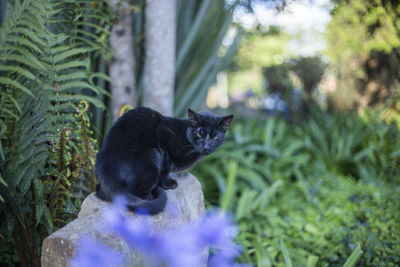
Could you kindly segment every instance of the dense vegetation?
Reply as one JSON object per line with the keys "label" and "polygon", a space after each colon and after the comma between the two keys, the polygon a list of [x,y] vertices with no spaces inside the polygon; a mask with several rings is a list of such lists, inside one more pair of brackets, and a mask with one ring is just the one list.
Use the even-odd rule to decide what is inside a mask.
{"label": "dense vegetation", "polygon": [[295,266],[307,266],[307,261],[314,261],[318,258],[318,266],[342,266],[355,247],[360,244],[363,252],[357,266],[395,266],[399,264],[400,246],[400,215],[398,211],[400,207],[400,172],[399,168],[400,158],[400,132],[395,124],[385,124],[370,116],[363,118],[350,114],[329,115],[319,112],[313,112],[310,118],[293,123],[277,118],[269,118],[265,120],[236,121],[225,144],[216,153],[205,159],[192,170],[202,182],[208,206],[217,205],[231,212],[240,228],[238,240],[243,247],[242,261],[254,263],[258,266],[275,266],[284,263],[284,254],[281,245],[282,239]]}
{"label": "dense vegetation", "polygon": [[[30,266],[40,266],[40,249],[43,238],[75,217],[85,196],[94,190],[95,182],[93,167],[97,144],[96,138],[101,140],[110,125],[110,112],[103,112],[110,102],[107,84],[110,80],[105,74],[107,70],[107,60],[112,60],[108,43],[110,29],[118,14],[119,5],[111,6],[109,1],[97,1],[75,0],[69,1],[47,0],[34,0],[14,1],[0,0],[0,175],[0,217],[5,219],[0,221],[0,264]],[[226,7],[223,1],[178,1],[178,20],[182,21],[178,30],[177,72],[176,95],[180,100],[176,102],[177,113],[184,113],[189,104],[200,106],[204,99],[208,88],[214,81],[216,74],[228,64],[235,50],[238,39],[221,51],[223,38],[231,24],[232,7]],[[135,53],[138,65],[137,81],[141,82],[144,51],[144,1],[132,1],[130,7],[134,16]]]}
{"label": "dense vegetation", "polygon": [[13,2],[0,29],[0,207],[1,222],[0,227],[0,263],[8,265],[18,262],[23,266],[40,266],[40,247],[44,237],[73,218],[79,209],[82,198],[95,188],[93,170],[96,142],[92,137],[92,132],[88,115],[89,102],[99,107],[105,107],[96,95],[106,92],[94,82],[102,77],[106,78],[104,74],[93,71],[91,57],[97,54],[106,47],[104,36],[108,34],[106,27],[110,22],[107,3],[100,1],[94,6],[84,1],[69,1],[27,0]]}
{"label": "dense vegetation", "polygon": [[326,52],[339,76],[339,85],[340,90],[336,90],[331,96],[335,106],[339,108],[349,108],[361,110],[366,107],[377,107],[385,103],[386,107],[395,110],[397,114],[400,108],[395,106],[399,98],[400,66],[400,19],[400,1],[386,0],[356,1],[336,0],[337,4],[332,11],[332,19],[328,26],[327,33],[328,48]]}
{"label": "dense vegetation", "polygon": [[[217,206],[231,213],[241,231],[237,239],[244,249],[240,261],[259,266],[340,266],[356,262],[360,266],[398,266],[400,262],[400,150],[400,134],[398,125],[387,121],[400,120],[398,100],[399,84],[399,4],[395,1],[362,1],[337,1],[328,35],[331,48],[328,52],[340,75],[338,95],[352,95],[347,105],[341,96],[332,98],[338,106],[360,111],[367,107],[385,107],[383,117],[345,113],[331,114],[312,110],[317,101],[308,101],[307,115],[300,119],[294,115],[290,121],[270,117],[266,119],[235,119],[225,144],[214,154],[201,161],[192,171],[202,182],[208,207]],[[0,218],[0,265],[40,266],[40,247],[44,237],[76,216],[82,199],[94,188],[93,162],[97,146],[112,121],[102,109],[110,105],[106,71],[111,55],[108,45],[108,37],[117,12],[109,6],[109,1],[0,0]],[[232,25],[232,12],[235,6],[225,5],[224,1],[178,0],[175,111],[179,115],[184,114],[187,107],[197,108],[203,104],[209,86],[215,83],[216,75],[228,65],[237,47],[240,34],[228,45],[223,45],[224,37]],[[317,84],[322,77],[323,62],[317,57],[311,63],[321,68],[310,67],[310,58],[301,58],[294,62],[296,70],[313,69],[304,73],[288,68],[286,57],[290,55],[282,46],[289,41],[287,35],[272,27],[268,34],[246,33],[232,69],[243,70],[243,74],[229,80],[239,86],[253,84],[258,98],[266,93],[262,78],[270,80],[269,87],[288,96],[293,86],[291,71],[297,74],[310,99],[317,85],[307,86],[305,74],[313,74]],[[144,52],[144,1],[131,1],[134,20],[134,29],[137,88],[140,97]],[[248,4],[253,1],[235,1]]]}

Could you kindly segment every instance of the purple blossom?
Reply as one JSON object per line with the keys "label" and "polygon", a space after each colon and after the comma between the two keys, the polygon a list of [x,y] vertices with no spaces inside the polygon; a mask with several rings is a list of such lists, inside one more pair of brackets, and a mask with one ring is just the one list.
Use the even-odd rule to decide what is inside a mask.
{"label": "purple blossom", "polygon": [[[240,251],[238,247],[233,241],[237,233],[237,228],[223,213],[215,211],[209,213],[203,218],[197,222],[187,224],[165,232],[158,231],[148,220],[148,216],[139,216],[132,220],[127,215],[126,201],[122,198],[117,198],[112,206],[106,209],[103,214],[103,218],[108,228],[122,237],[131,248],[139,251],[154,263],[159,264],[165,263],[167,266],[180,267],[194,266],[200,264],[201,255],[210,247],[214,252],[210,258],[209,265],[217,267],[234,266],[234,259],[239,255]],[[98,245],[97,247],[90,245],[91,248],[83,251],[88,254],[77,259],[86,260],[87,265],[78,265],[81,266],[100,266],[117,265],[114,263],[110,264],[113,259],[115,263],[118,257],[113,257],[103,256],[110,253],[111,249]],[[95,253],[92,248],[98,249],[99,253]]]}
{"label": "purple blossom", "polygon": [[105,209],[103,213],[103,218],[106,223],[106,227],[112,230],[122,237],[128,244],[131,248],[137,249],[144,253],[147,253],[154,250],[158,245],[159,241],[157,235],[152,234],[154,227],[147,221],[146,217],[137,217],[135,221],[130,219],[126,214],[127,214],[126,200],[122,197],[117,197],[114,201],[112,206]]}
{"label": "purple blossom", "polygon": [[124,261],[122,255],[121,255],[110,248],[102,245],[93,239],[87,236],[81,236],[78,242],[78,245],[76,249],[77,253],[71,261],[71,266],[76,267],[97,267],[118,266],[122,265]]}
{"label": "purple blossom", "polygon": [[198,234],[198,224],[188,224],[178,228],[174,229],[165,233],[163,236],[159,252],[168,264],[170,266],[182,267],[199,265],[200,256],[206,248],[201,238]]}
{"label": "purple blossom", "polygon": [[203,218],[201,223],[200,223],[198,236],[202,239],[203,244],[210,247],[215,252],[210,258],[209,266],[233,266],[233,261],[240,253],[240,248],[233,241],[238,232],[237,228],[227,216],[223,213],[219,211],[211,211]]}

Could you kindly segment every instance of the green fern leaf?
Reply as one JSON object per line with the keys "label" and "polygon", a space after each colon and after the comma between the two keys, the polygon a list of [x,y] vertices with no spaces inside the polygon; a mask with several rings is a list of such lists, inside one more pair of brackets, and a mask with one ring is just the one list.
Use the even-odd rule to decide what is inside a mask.
{"label": "green fern leaf", "polygon": [[[42,53],[43,55],[43,50],[38,46],[34,43],[28,39],[21,36],[12,35],[8,37],[8,42],[11,43],[15,43],[19,45],[23,45],[29,49],[30,49],[41,55]],[[1,31],[0,29],[0,33],[5,33]],[[4,47],[3,45],[2,47]]]}
{"label": "green fern leaf", "polygon": [[47,229],[47,230],[50,234],[54,226],[53,225],[53,220],[51,216],[50,211],[46,205],[44,212],[45,224],[45,225]]}
{"label": "green fern leaf", "polygon": [[44,193],[44,187],[43,182],[39,179],[34,179],[33,184],[34,182],[34,188],[37,195],[38,196],[42,196]]}
{"label": "green fern leaf", "polygon": [[18,66],[8,65],[0,65],[0,71],[7,71],[17,73],[29,79],[33,79],[32,80],[36,78],[34,74],[26,69]]}
{"label": "green fern leaf", "polygon": [[94,78],[99,78],[104,80],[110,83],[112,82],[112,79],[107,75],[103,73],[101,73],[97,72],[99,73],[94,73],[90,75],[90,79],[92,83]]}
{"label": "green fern leaf", "polygon": [[21,84],[14,80],[6,77],[0,77],[0,84],[13,86],[14,87],[33,97],[35,97],[30,90]]}
{"label": "green fern leaf", "polygon": [[45,65],[44,67],[44,62],[40,62],[39,64],[35,64],[38,62],[34,62],[30,61],[30,58],[26,58],[25,56],[14,54],[2,54],[4,55],[0,55],[0,60],[14,61],[25,65],[28,67],[33,67],[39,70],[45,71],[46,69]]}
{"label": "green fern leaf", "polygon": [[42,218],[44,214],[46,206],[43,202],[39,202],[41,203],[37,203],[35,208],[36,210],[36,225],[34,226],[38,226],[41,221]]}
{"label": "green fern leaf", "polygon": [[69,73],[60,75],[56,77],[56,81],[59,82],[67,81],[72,80],[83,80],[87,79],[87,74],[83,72],[72,72],[74,73]]}
{"label": "green fern leaf", "polygon": [[77,24],[78,26],[82,26],[89,27],[94,29],[98,32],[105,32],[106,34],[110,34],[110,32],[106,29],[105,28],[93,23],[87,22],[78,22]]}
{"label": "green fern leaf", "polygon": [[37,69],[42,70],[46,70],[46,68],[44,64],[33,54],[27,49],[21,46],[15,45],[8,45],[4,48],[6,49],[14,51],[19,53],[23,56],[24,56],[26,60],[29,60],[30,65],[34,65]]}
{"label": "green fern leaf", "polygon": [[74,48],[76,49],[71,49],[63,52],[53,57],[53,62],[56,63],[60,62],[61,61],[70,57],[78,55],[87,53],[93,51],[93,48]]}
{"label": "green fern leaf", "polygon": [[32,31],[26,28],[20,27],[16,26],[18,27],[14,27],[14,33],[23,35],[27,38],[30,39],[41,46],[43,46],[45,47],[46,45],[45,41],[38,37],[36,34],[32,34]]}
{"label": "green fern leaf", "polygon": [[14,118],[16,120],[18,120],[18,114],[10,110],[10,109],[5,108],[1,111],[3,112]]}
{"label": "green fern leaf", "polygon": [[77,33],[84,35],[82,36],[87,36],[93,38],[93,40],[95,40],[99,37],[95,34],[94,34],[89,31],[81,29],[77,29],[77,31],[76,29]]}
{"label": "green fern leaf", "polygon": [[[34,177],[31,172],[35,169],[31,166],[28,169],[29,173],[23,177],[20,188],[21,191],[20,191],[23,196],[25,195],[30,188],[32,181]],[[35,172],[34,174],[36,174]]]}
{"label": "green fern leaf", "polygon": [[89,89],[94,92],[94,93],[99,94],[99,92],[97,88],[93,86],[86,82],[82,81],[73,81],[75,82],[70,82],[62,84],[59,89],[60,91],[64,91],[72,89]]}
{"label": "green fern leaf", "polygon": [[15,108],[17,109],[19,113],[22,113],[22,111],[17,101],[12,95],[8,95],[7,98],[13,103]]}
{"label": "green fern leaf", "polygon": [[82,100],[85,100],[95,105],[96,107],[104,109],[105,107],[103,102],[99,99],[98,98],[84,95],[76,95],[67,94],[63,95],[60,95],[56,97],[52,97],[49,99],[56,101],[62,101],[60,102],[67,101],[73,101],[78,102]]}
{"label": "green fern leaf", "polygon": [[85,61],[74,60],[69,62],[57,65],[54,67],[56,72],[58,72],[69,69],[77,67],[86,67],[87,62]]}

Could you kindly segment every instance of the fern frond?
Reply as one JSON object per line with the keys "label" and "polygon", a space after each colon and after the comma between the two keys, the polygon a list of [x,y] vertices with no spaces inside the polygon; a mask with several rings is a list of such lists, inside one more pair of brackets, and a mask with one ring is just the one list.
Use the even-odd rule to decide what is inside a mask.
{"label": "fern frond", "polygon": [[0,84],[13,86],[14,87],[33,97],[35,97],[29,89],[23,85],[16,81],[10,78],[4,77],[0,77]]}
{"label": "fern frond", "polygon": [[7,116],[8,115],[10,117],[14,118],[16,121],[18,118],[18,113],[14,112],[7,108],[3,108],[5,109],[2,109],[2,112],[6,113],[3,115]]}
{"label": "fern frond", "polygon": [[[21,46],[24,46],[33,51],[39,54],[39,55],[43,54],[43,52],[41,48],[37,45],[28,39],[21,36],[16,35],[12,35],[8,37],[8,42],[11,43],[15,43]],[[0,32],[2,32],[1,30]]]}
{"label": "fern frond", "polygon": [[103,32],[107,34],[108,36],[110,33],[110,31],[109,31],[103,27],[100,26],[96,24],[89,22],[79,22],[78,21],[77,26],[84,26],[90,28],[92,28],[97,31],[96,34],[101,33],[99,32]]}
{"label": "fern frond", "polygon": [[71,48],[68,50],[63,52],[56,55],[52,58],[52,62],[55,63],[57,63],[70,57],[83,54],[90,52],[94,50],[93,48],[77,48],[71,49]]}
{"label": "fern frond", "polygon": [[[7,50],[16,52],[20,54],[25,57],[28,63],[27,62],[28,67],[30,65],[35,65],[33,66],[40,70],[46,70],[46,68],[44,64],[42,64],[40,60],[32,53],[26,48],[16,45],[8,45],[4,48]],[[13,60],[10,58],[8,58],[8,60]],[[4,57],[0,57],[1,60]]]}
{"label": "fern frond", "polygon": [[32,67],[38,70],[46,71],[46,68],[43,63],[44,62],[40,62],[38,65],[37,62],[31,62],[32,58],[26,58],[25,56],[17,54],[2,54],[4,55],[0,55],[0,60],[8,61],[7,64],[13,64],[14,62],[17,63],[24,64],[27,68]]}
{"label": "fern frond", "polygon": [[65,70],[67,70],[72,68],[81,67],[85,67],[86,69],[87,62],[85,61],[75,60],[66,63],[60,64],[55,66],[55,71],[58,72]]}
{"label": "fern frond", "polygon": [[96,107],[104,109],[105,107],[103,102],[99,99],[98,98],[84,95],[80,95],[64,94],[66,95],[53,96],[49,98],[53,101],[67,102],[72,101],[77,102],[81,100],[85,100],[95,105]]}
{"label": "fern frond", "polygon": [[61,74],[54,79],[58,82],[68,81],[73,80],[83,80],[87,78],[87,74],[84,72],[75,72],[71,73]]}
{"label": "fern frond", "polygon": [[[88,170],[81,171],[82,166],[93,161],[95,140],[90,136],[92,133],[87,115],[76,118],[77,103],[84,99],[98,107],[104,108],[102,101],[96,97],[84,95],[87,93],[96,94],[108,93],[94,84],[93,79],[105,79],[105,77],[92,72],[89,56],[99,53],[100,49],[104,50],[107,46],[108,27],[102,27],[111,21],[104,0],[95,1],[98,8],[92,9],[85,7],[86,3],[79,1],[31,0],[14,0],[0,30],[0,187],[1,191],[0,202],[3,197],[17,209],[12,209],[12,216],[22,225],[28,223],[41,235],[47,231],[52,232],[54,221],[58,227],[64,222],[65,203],[70,203],[70,192],[73,180],[77,177],[88,177]],[[64,147],[64,152],[61,157],[56,145],[63,128],[71,128],[75,133]],[[33,250],[37,248],[36,244],[38,240],[35,235],[34,240],[28,240],[27,246]],[[55,188],[50,201],[48,201],[51,188]],[[85,126],[85,133],[79,131],[83,122]],[[27,236],[20,228],[21,240]],[[79,151],[88,151],[85,159]],[[5,184],[10,194],[3,194]],[[33,254],[30,250],[31,255],[26,262],[31,262]],[[86,148],[82,149],[83,138]]]}
{"label": "fern frond", "polygon": [[29,79],[35,79],[35,75],[33,73],[26,69],[19,66],[7,65],[0,65],[0,71],[7,71],[11,73],[16,73],[21,75]]}
{"label": "fern frond", "polygon": [[84,81],[71,81],[73,82],[68,82],[63,84],[59,87],[59,91],[67,91],[73,89],[79,88],[84,89],[88,89],[92,91],[96,94],[100,93],[99,92],[97,88]]}
{"label": "fern frond", "polygon": [[19,34],[25,36],[25,38],[30,39],[34,42],[41,46],[46,46],[46,44],[45,40],[44,40],[37,35],[38,31],[33,29],[26,28],[24,27],[18,26],[14,28],[13,33],[15,34]]}

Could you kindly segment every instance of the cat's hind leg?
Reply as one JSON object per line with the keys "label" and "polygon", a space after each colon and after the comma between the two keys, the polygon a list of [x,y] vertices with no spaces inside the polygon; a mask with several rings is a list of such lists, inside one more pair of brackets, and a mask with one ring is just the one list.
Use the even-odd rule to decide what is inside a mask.
{"label": "cat's hind leg", "polygon": [[170,159],[168,155],[165,155],[164,158],[163,167],[161,170],[159,180],[159,186],[166,190],[171,189],[175,189],[178,185],[176,181],[169,176],[171,170],[171,166]]}
{"label": "cat's hind leg", "polygon": [[159,182],[162,165],[162,157],[158,150],[154,149],[146,149],[137,156],[135,160],[135,166],[134,170],[135,174],[135,178],[129,185],[129,191],[133,194],[143,199],[152,199],[158,197],[154,195],[154,193],[156,188]]}

